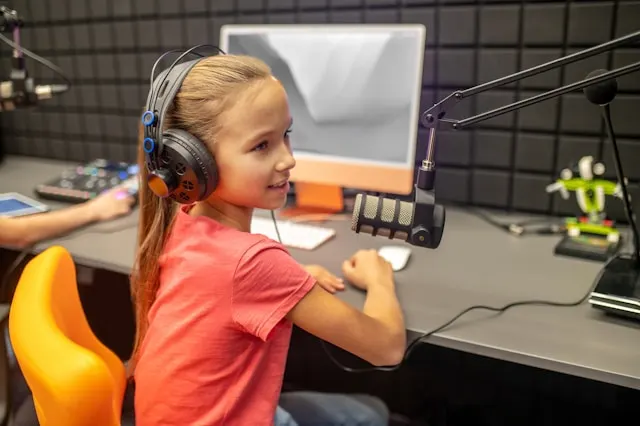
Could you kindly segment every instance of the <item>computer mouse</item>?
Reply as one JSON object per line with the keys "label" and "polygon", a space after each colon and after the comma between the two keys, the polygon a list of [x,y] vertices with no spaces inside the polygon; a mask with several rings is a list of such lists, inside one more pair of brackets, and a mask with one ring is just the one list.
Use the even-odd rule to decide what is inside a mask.
{"label": "computer mouse", "polygon": [[411,248],[406,246],[396,245],[387,245],[389,246],[384,246],[378,249],[378,254],[390,263],[394,272],[404,269],[410,257],[411,253]]}

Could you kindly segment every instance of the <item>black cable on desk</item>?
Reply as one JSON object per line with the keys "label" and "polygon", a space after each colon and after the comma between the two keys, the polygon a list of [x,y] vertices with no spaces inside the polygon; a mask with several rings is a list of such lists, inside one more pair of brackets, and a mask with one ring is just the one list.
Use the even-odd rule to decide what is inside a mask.
{"label": "black cable on desk", "polygon": [[[460,318],[469,312],[476,310],[486,310],[496,312],[500,314],[514,307],[531,305],[561,307],[570,307],[579,306],[588,299],[593,289],[593,283],[584,295],[580,299],[573,302],[563,302],[544,300],[527,300],[511,302],[501,307],[495,307],[484,305],[473,305],[463,310],[441,325],[430,331],[419,336],[410,343],[401,362],[397,365],[381,367],[353,368],[341,364],[331,353],[325,341],[321,341],[322,346],[332,362],[345,371],[353,373],[360,373],[376,371],[383,371],[390,372],[398,370],[405,362],[413,350],[419,343],[423,342],[434,334],[447,328]],[[622,257],[622,254],[609,259],[604,267],[617,258]]]}
{"label": "black cable on desk", "polygon": [[501,307],[495,307],[484,305],[474,305],[465,309],[438,327],[414,339],[409,345],[401,362],[397,365],[381,367],[353,368],[343,365],[331,354],[330,350],[325,341],[321,341],[322,346],[332,362],[345,371],[353,373],[360,373],[376,371],[381,371],[390,372],[398,370],[405,362],[411,353],[418,344],[423,342],[434,334],[447,328],[464,315],[475,310],[485,310],[502,313],[514,307],[530,305],[568,307],[578,306],[587,300],[592,290],[590,286],[589,291],[582,297],[578,300],[573,302],[562,302],[539,300],[529,300],[512,302]]}
{"label": "black cable on desk", "polygon": [[479,209],[465,205],[460,208],[471,213],[493,226],[510,234],[520,236],[529,234],[542,235],[556,235],[566,232],[566,227],[563,220],[558,218],[539,218],[527,219],[516,222],[504,222]]}
{"label": "black cable on desk", "polygon": [[[463,310],[441,325],[430,331],[421,335],[413,340],[408,346],[402,361],[398,365],[380,367],[354,368],[346,366],[341,363],[334,357],[325,341],[321,339],[320,342],[331,361],[344,371],[352,373],[358,373],[378,371],[392,372],[398,370],[408,358],[411,353],[419,343],[423,342],[434,334],[447,328],[460,318],[469,312],[476,310],[486,310],[496,312],[500,314],[514,307],[531,305],[562,307],[571,307],[578,306],[585,302],[589,297],[593,289],[593,283],[584,295],[579,300],[571,302],[563,302],[544,300],[527,300],[511,302],[501,307],[495,307],[484,305],[473,305]],[[278,229],[275,213],[271,210],[271,215],[280,243],[282,243]],[[603,269],[611,262],[615,259],[623,256],[622,254],[609,259],[606,263]]]}

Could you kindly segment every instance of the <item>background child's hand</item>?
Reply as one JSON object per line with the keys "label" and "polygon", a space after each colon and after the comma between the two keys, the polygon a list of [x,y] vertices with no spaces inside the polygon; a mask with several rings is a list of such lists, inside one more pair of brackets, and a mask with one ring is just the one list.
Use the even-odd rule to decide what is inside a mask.
{"label": "background child's hand", "polygon": [[122,188],[116,187],[101,194],[95,198],[88,202],[88,207],[92,210],[97,221],[108,221],[125,215],[131,212],[135,199]]}
{"label": "background child's hand", "polygon": [[319,285],[324,289],[329,292],[333,294],[337,291],[342,291],[345,287],[342,279],[336,276],[323,267],[318,265],[307,265],[303,267],[316,279],[316,280]]}

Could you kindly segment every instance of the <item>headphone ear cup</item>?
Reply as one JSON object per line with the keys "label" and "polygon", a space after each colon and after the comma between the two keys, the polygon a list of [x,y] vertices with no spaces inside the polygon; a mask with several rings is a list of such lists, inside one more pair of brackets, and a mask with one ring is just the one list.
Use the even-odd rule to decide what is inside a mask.
{"label": "headphone ear cup", "polygon": [[186,131],[178,129],[169,129],[163,133],[163,152],[160,157],[163,167],[170,169],[177,178],[178,184],[176,190],[171,194],[171,198],[181,203],[191,203],[206,199],[217,188],[218,178],[218,172],[214,157],[200,140]]}

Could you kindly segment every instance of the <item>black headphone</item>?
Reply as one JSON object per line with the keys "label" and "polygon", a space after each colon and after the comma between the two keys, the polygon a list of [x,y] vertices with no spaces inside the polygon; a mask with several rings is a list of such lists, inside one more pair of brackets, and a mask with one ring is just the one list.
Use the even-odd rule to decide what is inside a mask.
{"label": "black headphone", "polygon": [[[151,74],[151,85],[142,119],[144,130],[143,148],[146,166],[149,172],[147,183],[153,193],[162,198],[168,197],[181,204],[190,204],[207,198],[216,188],[218,181],[218,172],[214,157],[203,142],[193,135],[182,129],[169,129],[162,131],[165,116],[188,73],[204,56],[193,51],[202,47],[213,47],[218,53],[225,54],[220,48],[212,45],[202,44],[186,50],[172,50],[165,53],[155,62]],[[170,66],[154,79],[155,70],[158,64],[167,54],[183,52]],[[196,59],[178,64],[189,53],[200,57]]]}

